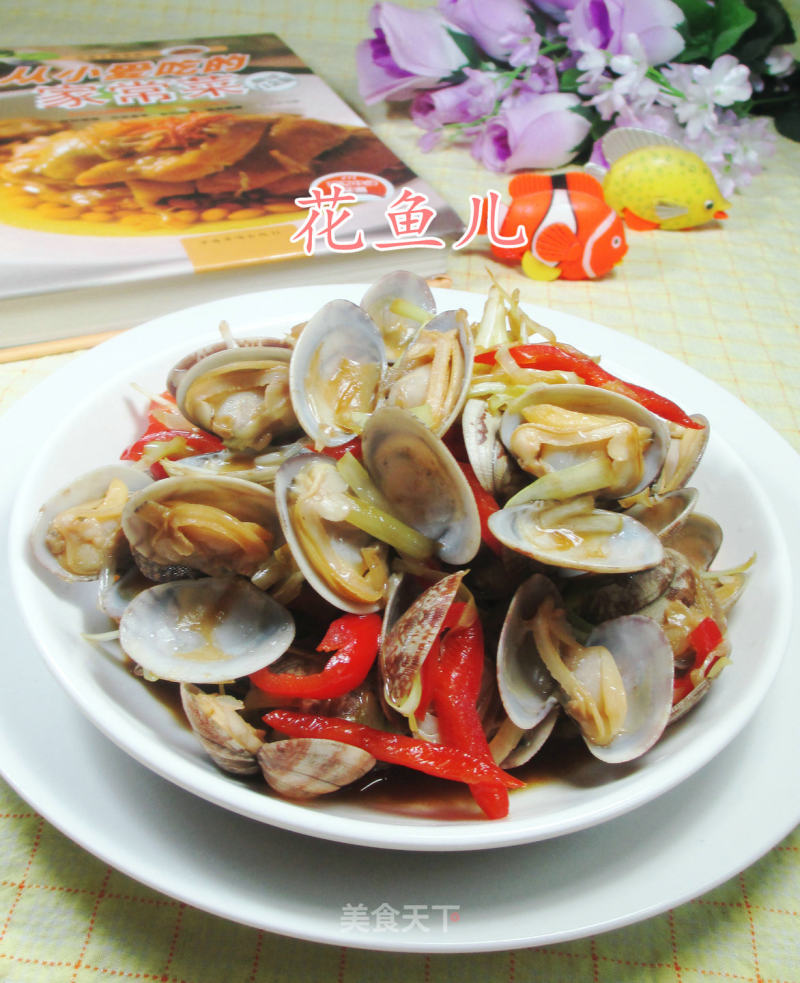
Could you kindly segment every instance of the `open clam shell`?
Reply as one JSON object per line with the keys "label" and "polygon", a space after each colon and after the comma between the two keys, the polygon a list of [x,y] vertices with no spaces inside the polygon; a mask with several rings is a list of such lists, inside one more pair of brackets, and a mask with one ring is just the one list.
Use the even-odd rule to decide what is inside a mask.
{"label": "open clam shell", "polygon": [[[669,430],[665,422],[635,401],[619,393],[580,384],[536,384],[528,390],[505,411],[500,428],[500,436],[506,447],[511,447],[513,433],[524,421],[521,410],[530,406],[547,404],[590,416],[605,416],[618,417],[650,430],[652,436],[642,455],[642,469],[638,480],[633,481],[622,490],[616,488],[609,497],[617,498],[635,494],[652,484],[661,471],[670,442]],[[567,447],[544,447],[539,457],[548,470],[560,470],[580,463],[593,452],[591,445],[587,449]],[[604,495],[604,489],[597,489],[597,495]]]}
{"label": "open clam shell", "polygon": [[703,456],[710,436],[710,425],[708,420],[703,414],[694,414],[690,419],[702,425],[700,429],[684,428],[673,424],[671,428],[671,438],[666,458],[661,472],[654,486],[654,491],[658,494],[663,494],[685,486],[693,475]]}
{"label": "open clam shell", "polygon": [[425,415],[427,425],[438,436],[443,435],[456,420],[467,398],[474,364],[474,342],[465,309],[443,311],[419,329],[388,375],[385,400],[388,405],[401,407]]}
{"label": "open clam shell", "polygon": [[220,329],[222,336],[219,340],[188,353],[172,366],[167,375],[166,386],[168,391],[174,396],[177,392],[184,375],[200,361],[210,355],[233,349],[250,347],[291,348],[291,343],[284,339],[260,337],[234,338],[230,333],[226,322],[221,322]]}
{"label": "open clam shell", "polygon": [[170,582],[153,586],[137,595],[127,606],[120,622],[120,643],[126,655],[152,677],[178,682],[202,684],[223,682],[246,675],[272,663],[284,653],[293,640],[295,627],[291,615],[269,595],[259,590],[243,577],[214,577]]}
{"label": "open clam shell", "polygon": [[[64,552],[64,537],[52,529],[54,520],[68,510],[100,502],[113,481],[121,481],[131,494],[152,484],[153,480],[147,472],[129,465],[119,464],[99,468],[77,478],[50,497],[40,509],[31,534],[31,546],[36,560],[46,569],[60,579],[70,581],[93,580],[99,577],[104,566],[113,561],[120,530],[121,514],[100,516],[96,510],[77,520],[74,550],[87,553],[74,569],[70,569],[68,554]],[[84,573],[76,572],[81,569],[89,571]]]}
{"label": "open clam shell", "polygon": [[360,301],[360,305],[376,324],[382,336],[388,360],[392,362],[399,358],[422,323],[431,319],[436,314],[436,302],[426,281],[416,274],[405,271],[394,271],[381,278],[367,290]]}
{"label": "open clam shell", "polygon": [[296,434],[299,428],[290,399],[289,376],[290,347],[272,345],[229,348],[204,357],[185,372],[176,391],[176,404],[187,419],[220,438],[227,447],[234,451],[257,454],[272,443],[286,439]]}
{"label": "open clam shell", "polygon": [[[406,716],[414,712],[419,702],[420,692],[417,683],[419,672],[441,629],[448,611],[456,597],[465,572],[459,571],[441,579],[429,587],[412,602],[404,611],[397,616],[381,643],[378,662],[380,675],[383,683],[383,696],[389,707]],[[387,612],[390,617],[395,612]]]}
{"label": "open clam shell", "polygon": [[408,411],[395,407],[383,406],[370,417],[363,433],[362,442],[364,466],[396,516],[437,543],[436,553],[442,561],[456,566],[472,561],[480,546],[480,521],[474,497],[464,476],[455,459],[442,441]]}
{"label": "open clam shell", "polygon": [[152,580],[167,579],[169,568],[180,568],[202,572],[210,576],[233,573],[253,577],[283,541],[273,491],[263,486],[237,478],[218,476],[198,477],[165,477],[131,496],[122,514],[122,527],[137,563]]}
{"label": "open clam shell", "polygon": [[521,472],[499,436],[502,415],[491,412],[485,399],[474,398],[466,400],[461,413],[462,432],[468,459],[478,481],[484,489],[494,496],[504,499],[519,489]]}
{"label": "open clam shell", "polygon": [[695,567],[700,570],[708,570],[719,552],[723,539],[723,531],[718,522],[711,517],[701,513],[693,512],[683,523],[672,529],[663,537],[665,546],[682,554]]}
{"label": "open clam shell", "polygon": [[[551,502],[536,502],[503,508],[488,517],[489,528],[498,540],[510,549],[545,564],[565,569],[604,573],[627,572],[641,570],[658,564],[663,556],[663,546],[657,536],[630,516],[589,507],[583,512],[573,515],[564,515],[558,505],[554,508]],[[585,531],[586,524],[596,521],[608,526],[608,531]]]}
{"label": "open clam shell", "polygon": [[[669,721],[673,687],[673,654],[666,637],[656,622],[646,616],[630,615],[605,622],[590,633],[577,660],[573,661],[569,670],[581,690],[602,706],[603,679],[607,669],[600,646],[610,653],[624,688],[625,713],[617,733],[608,743],[602,744],[586,735],[581,715],[574,717],[593,756],[609,763],[629,761],[645,753],[658,739]],[[534,639],[532,622],[545,599],[550,598],[560,607],[559,592],[547,578],[535,574],[518,589],[507,614],[498,650],[498,688],[509,719],[524,731],[534,728],[547,718],[559,702],[570,715],[574,714],[571,700],[550,673]]]}
{"label": "open clam shell", "polygon": [[337,446],[351,440],[363,428],[363,417],[375,408],[386,367],[385,349],[379,330],[370,316],[360,307],[346,300],[334,300],[324,305],[304,326],[295,345],[290,364],[290,391],[295,414],[304,431],[314,442],[316,447]]}
{"label": "open clam shell", "polygon": [[671,535],[690,519],[699,496],[696,489],[683,487],[651,498],[645,502],[638,502],[625,510],[628,515],[634,518],[663,539]]}
{"label": "open clam shell", "polygon": [[587,646],[603,646],[611,652],[624,683],[627,700],[627,709],[621,732],[611,743],[605,746],[587,741],[587,745],[594,756],[608,763],[619,763],[635,759],[651,748],[662,734],[669,720],[672,706],[674,671],[673,652],[663,632],[656,622],[646,616],[630,615],[606,622],[592,631],[585,642]]}
{"label": "open clam shell", "polygon": [[211,758],[222,769],[234,775],[251,775],[259,772],[256,755],[264,740],[264,732],[253,727],[237,712],[245,706],[241,701],[227,694],[205,692],[193,683],[180,683],[181,703],[192,731]]}
{"label": "open clam shell", "polygon": [[529,578],[517,589],[508,610],[498,643],[496,663],[498,689],[502,703],[511,722],[523,731],[529,731],[543,721],[558,704],[557,686],[538,654],[531,635],[530,622],[545,596],[559,597],[558,591],[552,582],[543,576],[536,575]]}
{"label": "open clam shell", "polygon": [[289,457],[306,449],[299,441],[289,444],[277,446],[255,456],[238,453],[225,449],[219,451],[173,459],[163,458],[160,463],[169,476],[221,476],[234,477],[265,485],[272,485],[280,465]]}
{"label": "open clam shell", "polygon": [[326,456],[307,452],[288,459],[279,469],[275,483],[275,493],[279,519],[288,545],[297,564],[305,579],[318,594],[335,606],[351,613],[361,614],[378,610],[384,605],[386,584],[381,590],[366,582],[364,550],[386,551],[373,537],[340,517],[329,511],[325,501],[309,502],[309,508],[320,511],[316,538],[311,542],[298,521],[297,509],[310,481],[308,468],[314,467],[322,477],[313,483],[319,487],[313,494],[325,496],[326,473],[336,491],[341,484],[334,461]]}

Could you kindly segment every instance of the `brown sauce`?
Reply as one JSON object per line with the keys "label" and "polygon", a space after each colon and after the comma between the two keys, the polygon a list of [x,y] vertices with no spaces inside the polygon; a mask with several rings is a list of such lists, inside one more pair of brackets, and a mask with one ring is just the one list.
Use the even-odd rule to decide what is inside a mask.
{"label": "brown sauce", "polygon": [[[316,803],[323,807],[329,802],[345,803],[401,818],[434,820],[444,822],[483,818],[483,813],[474,801],[466,785],[437,778],[408,768],[388,766],[379,763],[370,773],[356,783],[336,793],[302,801],[302,805],[313,808]],[[525,782],[526,788],[558,782],[578,787],[590,786],[619,777],[629,767],[623,766],[610,770],[602,769],[603,778],[598,779],[596,761],[590,754],[582,740],[566,735],[551,738],[530,762],[512,771],[515,776]],[[151,682],[139,679],[155,699],[167,709],[182,727],[189,727],[181,702],[178,683],[161,680]],[[243,783],[257,792],[276,796],[260,775],[236,776],[225,773],[233,781]],[[248,721],[256,727],[260,724],[260,717]],[[129,671],[135,676],[134,663],[128,663]],[[513,806],[514,792],[509,795]]]}

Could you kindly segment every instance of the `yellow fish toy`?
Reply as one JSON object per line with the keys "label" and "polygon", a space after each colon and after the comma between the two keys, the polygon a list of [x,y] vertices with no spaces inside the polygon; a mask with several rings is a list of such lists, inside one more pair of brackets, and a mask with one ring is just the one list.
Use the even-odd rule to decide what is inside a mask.
{"label": "yellow fish toy", "polygon": [[726,219],[730,203],[724,199],[709,167],[699,156],[670,138],[648,130],[632,127],[620,127],[610,131],[601,138],[602,151],[609,164],[607,172],[589,164],[586,169],[601,181],[606,202],[622,217],[630,228],[640,230],[660,228],[671,230],[686,229],[706,224],[715,219]]}

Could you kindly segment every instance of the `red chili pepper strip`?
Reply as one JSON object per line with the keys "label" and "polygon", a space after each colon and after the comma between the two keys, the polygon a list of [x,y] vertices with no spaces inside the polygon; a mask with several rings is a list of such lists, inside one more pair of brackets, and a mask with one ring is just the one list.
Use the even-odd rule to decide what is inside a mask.
{"label": "red chili pepper strip", "polygon": [[[362,442],[361,437],[356,437],[349,441],[341,445],[335,446],[327,446],[320,449],[318,452],[337,461],[345,455],[348,451],[359,461],[363,459]],[[315,450],[314,445],[310,443],[306,445],[310,450]]]}
{"label": "red chili pepper strip", "polygon": [[362,683],[371,669],[377,654],[382,621],[378,614],[355,615],[347,614],[331,623],[324,637],[317,647],[317,651],[334,653],[320,672],[302,676],[289,673],[278,673],[265,668],[251,674],[250,679],[255,686],[272,696],[305,699],[328,699],[343,695]]}
{"label": "red chili pepper strip", "polygon": [[415,718],[418,722],[424,719],[432,703],[438,674],[438,665],[440,641],[437,636],[419,671],[421,688],[419,701],[414,711]]}
{"label": "red chili pepper strip", "polygon": [[171,429],[173,430],[148,431],[126,448],[120,456],[120,460],[140,460],[148,446],[155,443],[165,443],[177,438],[182,438],[186,443],[188,451],[199,454],[220,451],[224,446],[218,438],[203,431]]}
{"label": "red chili pepper strip", "polygon": [[712,617],[705,617],[687,636],[688,646],[695,651],[695,658],[692,667],[683,675],[675,679],[673,693],[673,705],[677,703],[684,698],[696,687],[691,677],[692,672],[701,669],[707,658],[723,641],[723,633]]}
{"label": "red chili pepper strip", "polygon": [[413,738],[405,735],[386,732],[344,719],[306,714],[279,708],[262,717],[265,723],[289,737],[300,737],[328,739],[362,748],[378,760],[415,769],[440,778],[469,784],[489,780],[499,780],[506,788],[521,788],[525,784],[496,766],[458,749]]}
{"label": "red chili pepper strip", "polygon": [[492,495],[480,484],[470,464],[464,461],[457,461],[468,482],[477,506],[479,516],[482,542],[498,556],[502,554],[502,545],[489,528],[488,521],[489,516],[501,508]]}
{"label": "red chili pepper strip", "polygon": [[[484,664],[483,636],[480,621],[476,618],[471,625],[449,631],[443,640],[438,665],[438,676],[435,700],[440,736],[445,744],[465,751],[486,762],[493,761],[486,736],[476,706],[480,690]],[[508,790],[497,779],[471,784],[470,791],[477,803],[490,819],[503,818],[509,813]]]}
{"label": "red chili pepper strip", "polygon": [[[702,429],[703,425],[692,419],[674,402],[646,388],[625,382],[604,369],[587,355],[570,346],[554,344],[537,343],[510,347],[509,352],[521,368],[534,368],[546,371],[570,371],[576,373],[590,386],[607,389],[626,395],[660,417],[690,429]],[[475,361],[484,364],[493,364],[495,360],[495,349],[476,355]]]}
{"label": "red chili pepper strip", "polygon": [[[200,430],[184,430],[175,429],[157,431],[149,430],[125,449],[120,456],[121,460],[139,461],[149,447],[159,444],[176,444],[167,452],[160,457],[172,460],[204,453],[213,453],[222,450],[224,445],[217,437]],[[150,465],[150,473],[157,480],[167,476],[167,472],[157,459]]]}

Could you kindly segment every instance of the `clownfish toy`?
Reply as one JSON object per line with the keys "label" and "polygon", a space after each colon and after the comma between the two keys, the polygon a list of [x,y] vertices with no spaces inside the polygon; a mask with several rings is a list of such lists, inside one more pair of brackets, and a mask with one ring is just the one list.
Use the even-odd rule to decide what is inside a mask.
{"label": "clownfish toy", "polygon": [[621,127],[605,133],[600,142],[603,153],[610,166],[606,172],[595,165],[587,165],[587,171],[601,179],[605,200],[623,217],[630,228],[638,230],[656,229],[677,230],[701,226],[713,220],[726,219],[730,203],[724,199],[709,167],[699,156],[672,139],[650,131],[633,127]]}
{"label": "clownfish toy", "polygon": [[[594,177],[578,171],[550,176],[531,173],[518,174],[510,180],[509,189],[511,200],[500,225],[499,236],[491,238],[491,251],[498,259],[520,263],[524,273],[532,279],[550,281],[557,279],[574,280],[596,278],[607,274],[625,255],[627,247],[622,219],[605,201],[601,185]],[[521,245],[503,245],[501,239],[514,237],[520,227],[525,230],[525,243]],[[483,233],[486,225],[484,209]]]}

